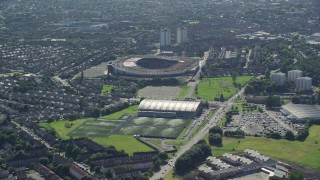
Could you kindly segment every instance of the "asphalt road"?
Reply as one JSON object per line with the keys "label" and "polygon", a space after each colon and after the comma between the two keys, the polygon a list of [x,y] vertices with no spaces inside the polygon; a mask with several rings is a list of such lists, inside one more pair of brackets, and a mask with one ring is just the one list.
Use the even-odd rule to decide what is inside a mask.
{"label": "asphalt road", "polygon": [[153,180],[157,180],[164,177],[168,172],[172,170],[175,163],[178,157],[179,157],[188,150],[196,143],[200,140],[204,138],[204,137],[208,132],[208,131],[211,127],[215,126],[218,121],[223,118],[225,114],[231,107],[234,103],[236,98],[243,93],[246,86],[244,86],[241,90],[227,101],[223,103],[222,104],[219,109],[215,112],[213,116],[209,121],[207,125],[206,125],[192,138],[190,140],[186,145],[180,146],[180,148],[173,158],[169,160],[167,165],[162,166],[160,171],[154,174],[150,179]]}

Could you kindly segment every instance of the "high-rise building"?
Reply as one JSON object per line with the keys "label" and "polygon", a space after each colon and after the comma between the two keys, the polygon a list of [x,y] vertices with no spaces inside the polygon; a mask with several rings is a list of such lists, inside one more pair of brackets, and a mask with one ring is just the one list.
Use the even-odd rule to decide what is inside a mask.
{"label": "high-rise building", "polygon": [[296,84],[296,89],[300,90],[301,89],[306,90],[310,90],[312,87],[312,78],[308,77],[299,77],[298,79],[297,77]]}
{"label": "high-rise building", "polygon": [[272,74],[271,75],[271,80],[275,82],[277,84],[275,85],[281,86],[285,84],[286,80],[286,74],[282,73],[274,73]]}
{"label": "high-rise building", "polygon": [[187,28],[185,27],[181,27],[183,28],[177,28],[177,44],[180,44],[186,42],[188,39],[187,32]]}
{"label": "high-rise building", "polygon": [[301,70],[290,70],[292,71],[288,71],[288,81],[295,82],[296,82],[296,79],[302,77],[303,73]]}
{"label": "high-rise building", "polygon": [[160,32],[160,47],[170,46],[171,44],[171,37],[170,30],[168,29],[162,29]]}

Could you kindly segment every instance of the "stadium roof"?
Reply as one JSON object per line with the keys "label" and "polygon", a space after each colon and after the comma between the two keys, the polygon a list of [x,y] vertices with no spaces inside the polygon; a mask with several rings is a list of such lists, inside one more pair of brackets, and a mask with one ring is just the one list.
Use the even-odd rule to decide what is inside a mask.
{"label": "stadium roof", "polygon": [[294,119],[320,119],[320,106],[318,105],[297,104],[296,104],[288,104],[281,107],[284,113],[288,114],[288,117]]}
{"label": "stadium roof", "polygon": [[139,110],[148,110],[167,111],[173,111],[190,112],[196,112],[201,102],[193,101],[181,101],[163,100],[142,100],[139,106]]}

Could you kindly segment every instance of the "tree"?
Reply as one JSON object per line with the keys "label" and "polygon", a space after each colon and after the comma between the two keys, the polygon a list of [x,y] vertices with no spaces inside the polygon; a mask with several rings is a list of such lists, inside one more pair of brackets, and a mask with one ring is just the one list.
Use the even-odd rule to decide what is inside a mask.
{"label": "tree", "polygon": [[181,175],[189,171],[193,168],[199,163],[204,161],[207,157],[211,155],[211,147],[203,140],[194,145],[187,151],[178,158],[175,164],[175,170],[177,174]]}
{"label": "tree", "polygon": [[209,137],[209,144],[211,145],[218,146],[222,146],[222,136],[220,134],[216,133],[214,134],[210,134]]}
{"label": "tree", "polygon": [[268,96],[266,100],[266,107],[270,108],[279,107],[281,106],[281,101],[279,96]]}
{"label": "tree", "polygon": [[301,171],[294,170],[296,171],[291,172],[288,177],[288,180],[303,180],[304,178],[303,173],[299,172]]}
{"label": "tree", "polygon": [[98,108],[94,108],[93,110],[92,108],[91,115],[91,116],[96,118],[100,116],[100,110]]}
{"label": "tree", "polygon": [[215,126],[209,129],[209,131],[210,134],[216,134],[216,133],[221,135],[222,137],[223,135],[223,131],[221,127],[219,126]]}
{"label": "tree", "polygon": [[237,79],[237,75],[238,76],[236,72],[233,72],[232,75],[232,79],[233,83],[235,83]]}
{"label": "tree", "polygon": [[84,74],[82,70],[81,73],[80,80],[79,81],[81,85],[84,79]]}
{"label": "tree", "polygon": [[39,159],[39,163],[45,166],[49,163],[49,159],[46,157],[42,157]]}
{"label": "tree", "polygon": [[220,100],[221,102],[225,101],[225,99],[222,93],[220,96]]}
{"label": "tree", "polygon": [[246,94],[254,94],[254,90],[253,86],[249,85],[247,85],[244,92]]}
{"label": "tree", "polygon": [[292,131],[288,130],[289,131],[286,131],[285,135],[285,139],[286,139],[290,141],[296,140],[295,139],[295,137]]}

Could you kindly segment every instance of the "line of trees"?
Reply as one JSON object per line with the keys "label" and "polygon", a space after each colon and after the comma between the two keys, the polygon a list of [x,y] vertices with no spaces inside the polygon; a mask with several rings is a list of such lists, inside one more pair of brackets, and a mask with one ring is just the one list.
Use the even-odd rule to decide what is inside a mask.
{"label": "line of trees", "polygon": [[178,158],[175,164],[175,172],[180,175],[184,174],[188,172],[192,169],[198,164],[204,161],[205,161],[208,156],[212,155],[211,151],[211,147],[203,140],[201,140],[196,144],[191,147],[191,148]]}
{"label": "line of trees", "polygon": [[217,126],[212,127],[209,131],[209,144],[211,145],[218,146],[222,146],[222,142],[223,130],[222,131],[221,127]]}

